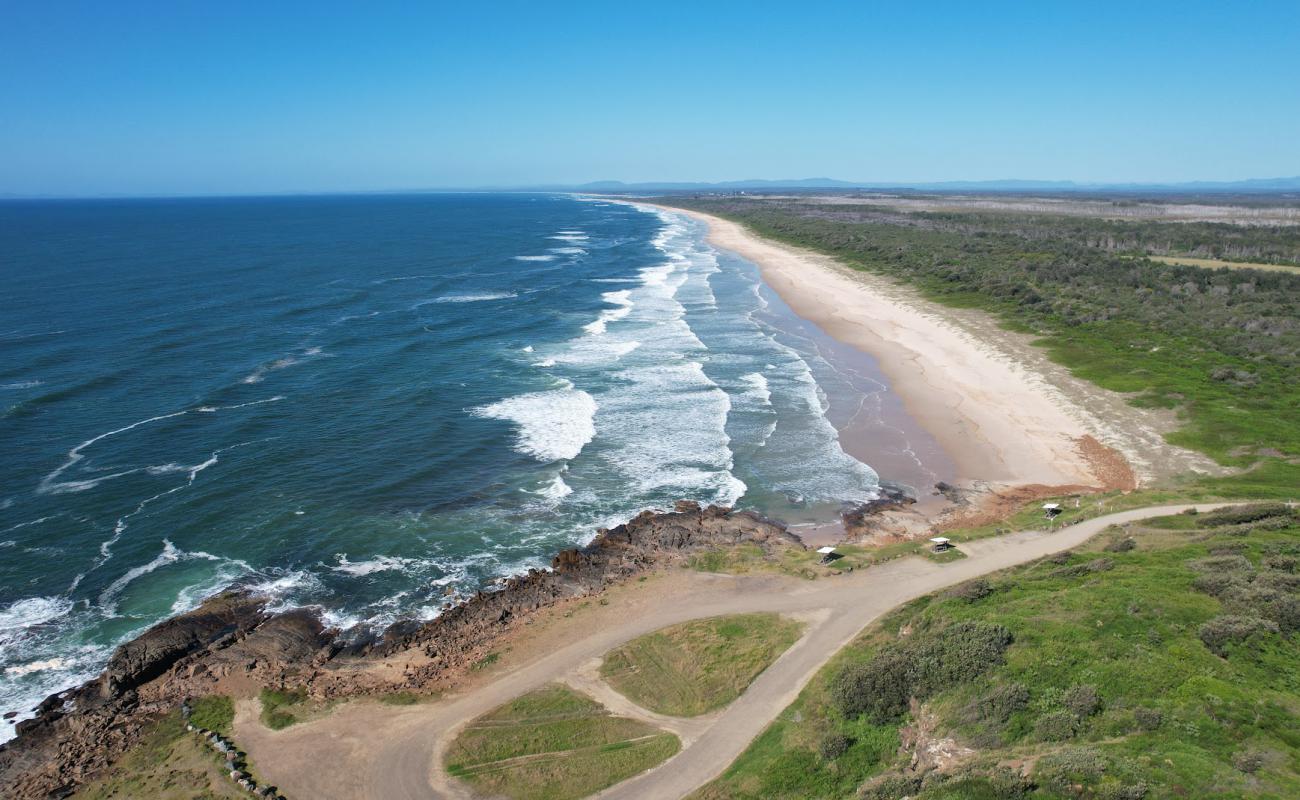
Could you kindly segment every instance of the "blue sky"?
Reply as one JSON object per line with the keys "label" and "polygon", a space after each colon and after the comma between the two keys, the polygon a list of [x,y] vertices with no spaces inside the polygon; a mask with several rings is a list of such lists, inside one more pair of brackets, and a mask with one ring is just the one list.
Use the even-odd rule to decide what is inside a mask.
{"label": "blue sky", "polygon": [[1015,178],[1132,181],[1225,180],[1300,174],[1300,2],[954,3],[897,2],[555,3],[107,2],[0,2],[0,195],[194,194],[361,190],[619,180],[715,180],[825,176],[868,182]]}

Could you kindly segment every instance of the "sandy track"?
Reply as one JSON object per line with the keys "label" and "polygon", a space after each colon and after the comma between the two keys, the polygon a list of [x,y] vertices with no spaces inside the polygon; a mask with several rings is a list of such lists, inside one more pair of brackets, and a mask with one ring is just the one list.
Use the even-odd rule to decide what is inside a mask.
{"label": "sandy track", "polygon": [[[721,614],[766,611],[797,615],[808,623],[802,638],[770,667],[730,707],[704,718],[670,724],[684,739],[683,749],[667,762],[602,793],[601,798],[678,798],[719,775],[796,696],[822,665],[872,621],[899,604],[944,587],[1077,546],[1109,525],[1183,511],[1187,504],[1129,510],[1089,520],[1054,533],[1026,531],[962,545],[968,558],[944,565],[914,557],[814,582],[779,576],[718,576],[681,571],[638,585],[607,607],[595,607],[543,636],[544,654],[505,672],[489,683],[431,704],[398,708],[369,703],[350,704],[323,719],[274,733],[258,724],[251,705],[240,705],[235,738],[246,747],[263,778],[291,797],[417,799],[471,797],[471,792],[440,769],[445,749],[468,721],[519,695],[555,680],[591,685],[593,662],[610,649],[643,634],[671,624]],[[624,700],[617,710],[653,720]],[[1202,513],[1230,504],[1196,504]]]}

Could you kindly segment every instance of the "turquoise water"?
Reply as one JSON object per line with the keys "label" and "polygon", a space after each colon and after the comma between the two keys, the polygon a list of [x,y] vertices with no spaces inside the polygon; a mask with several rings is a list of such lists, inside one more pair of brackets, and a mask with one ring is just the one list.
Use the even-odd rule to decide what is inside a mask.
{"label": "turquoise water", "polygon": [[314,606],[330,623],[362,634],[405,614],[430,619],[448,598],[472,592],[494,577],[545,564],[553,552],[648,508],[666,508],[680,498],[747,506],[788,520],[830,516],[843,502],[872,498],[878,475],[842,450],[831,417],[872,390],[826,357],[808,331],[759,280],[753,265],[707,246],[700,225],[683,217],[610,202],[556,195],[428,195],[365,197],[0,203],[0,249],[6,292],[0,341],[0,710],[20,710],[99,671],[114,644],[232,582],[244,583],[281,607]]}

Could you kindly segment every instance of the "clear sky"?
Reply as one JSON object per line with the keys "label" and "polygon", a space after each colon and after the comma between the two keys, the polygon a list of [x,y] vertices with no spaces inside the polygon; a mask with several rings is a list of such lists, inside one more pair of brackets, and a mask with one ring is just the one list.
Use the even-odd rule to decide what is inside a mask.
{"label": "clear sky", "polygon": [[823,176],[862,181],[918,181],[1016,178],[1127,181],[1223,180],[1300,175],[1300,2],[893,2],[540,2],[256,2],[0,0],[0,195],[181,194],[361,190],[622,180],[718,180]]}

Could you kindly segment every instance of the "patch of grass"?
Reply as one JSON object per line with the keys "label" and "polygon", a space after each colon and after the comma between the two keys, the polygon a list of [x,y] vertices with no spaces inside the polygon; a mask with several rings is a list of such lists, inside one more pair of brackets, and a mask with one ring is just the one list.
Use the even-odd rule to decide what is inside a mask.
{"label": "patch of grass", "polygon": [[964,559],[968,556],[956,547],[951,547],[941,552],[935,552],[932,548],[926,547],[922,551],[925,557],[930,560],[939,563],[947,563]]}
{"label": "patch of grass", "polygon": [[1269,271],[1279,271],[1300,273],[1300,267],[1289,265],[1254,262],[1245,262],[1185,256],[1171,256],[1147,255],[1145,258],[1167,264],[1194,266],[1204,268],[1255,269]]}
{"label": "patch of grass", "polygon": [[654,766],[676,753],[681,745],[675,736],[633,719],[611,716],[605,708],[590,698],[563,686],[554,685],[526,694],[473,721],[449,748],[446,761],[448,772],[486,795],[507,797],[513,800],[567,800],[585,797]]}
{"label": "patch of grass", "polygon": [[[1300,675],[1300,635],[1285,631],[1296,624],[1300,520],[1277,514],[1275,507],[1210,515],[1177,515],[1129,527],[1135,547],[1107,550],[1117,532],[1105,532],[1074,551],[987,577],[988,588],[948,591],[917,599],[891,612],[831,660],[786,711],[716,780],[695,795],[706,800],[853,797],[868,781],[887,790],[901,779],[912,754],[898,751],[901,726],[915,722],[912,712],[920,701],[936,737],[951,737],[976,752],[950,776],[929,778],[908,789],[916,799],[969,798],[1243,797],[1280,798],[1300,796],[1300,730],[1294,724]],[[998,664],[934,678],[932,670],[975,654],[960,636],[940,649],[957,648],[952,654],[930,659],[926,642],[959,624],[1005,627],[1015,637]],[[924,686],[895,696],[884,710],[875,707],[872,692],[843,693],[872,684]],[[836,679],[847,674],[871,679],[841,686],[840,698],[863,703],[836,703]],[[998,767],[1010,761],[1032,765],[1023,779]],[[1248,614],[1270,623],[1243,627],[1238,618]],[[900,652],[910,657],[891,666],[877,660]]]}
{"label": "patch of grass", "polygon": [[665,628],[630,641],[605,655],[600,674],[613,688],[643,707],[662,714],[687,717],[702,714],[726,706],[738,697],[758,675],[798,639],[802,625],[773,613],[754,613],[695,620]]}
{"label": "patch of grass", "polygon": [[485,669],[497,663],[501,659],[501,654],[497,652],[490,652],[482,658],[470,666],[471,671],[477,671]]}
{"label": "patch of grass", "polygon": [[191,710],[190,723],[197,727],[217,732],[229,737],[233,732],[234,704],[230,697],[222,695],[209,695],[191,701]]}
{"label": "patch of grass", "polygon": [[[178,710],[170,713],[153,723],[141,742],[131,749],[100,775],[80,788],[73,796],[81,800],[116,800],[122,798],[154,798],[161,800],[214,800],[228,798],[245,798],[249,795],[230,781],[221,760],[212,750],[203,746],[197,736],[186,731]],[[219,719],[213,715],[196,724],[214,730],[221,730],[209,724]],[[196,702],[195,715],[199,712]]]}
{"label": "patch of grass", "polygon": [[259,695],[261,706],[261,722],[273,730],[281,730],[302,720],[307,711],[305,707],[307,696],[303,689],[286,690],[275,690],[263,688]]}
{"label": "patch of grass", "polygon": [[393,706],[408,706],[430,701],[436,699],[438,695],[420,694],[415,692],[403,691],[398,691],[381,695],[377,698],[380,703]]}

